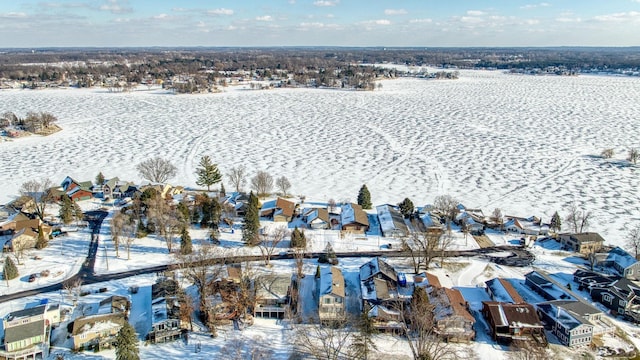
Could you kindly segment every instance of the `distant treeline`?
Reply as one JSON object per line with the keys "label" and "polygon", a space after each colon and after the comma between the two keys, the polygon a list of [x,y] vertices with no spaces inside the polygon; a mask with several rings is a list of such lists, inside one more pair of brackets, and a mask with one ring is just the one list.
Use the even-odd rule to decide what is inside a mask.
{"label": "distant treeline", "polygon": [[91,82],[104,77],[118,77],[129,83],[141,83],[144,79],[169,80],[179,75],[190,75],[195,83],[212,83],[224,78],[225,74],[245,71],[261,79],[292,79],[298,84],[316,86],[347,87],[372,89],[376,79],[398,76],[397,71],[360,65],[364,64],[385,63],[404,64],[412,66],[434,66],[440,68],[479,68],[522,69],[560,67],[577,71],[598,69],[603,70],[640,70],[640,49],[636,48],[369,48],[197,48],[175,49],[154,48],[100,49],[55,49],[27,50],[21,49],[6,49],[0,58],[0,78],[21,81],[59,81],[64,77],[77,79],[77,86],[92,86]]}

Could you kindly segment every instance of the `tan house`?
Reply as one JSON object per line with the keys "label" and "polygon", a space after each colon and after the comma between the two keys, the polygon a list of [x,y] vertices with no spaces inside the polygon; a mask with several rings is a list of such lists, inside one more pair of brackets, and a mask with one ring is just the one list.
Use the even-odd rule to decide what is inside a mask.
{"label": "tan house", "polygon": [[367,214],[360,205],[352,203],[347,203],[342,206],[340,215],[341,225],[341,230],[357,233],[365,233],[369,228],[369,222]]}
{"label": "tan house", "polygon": [[295,213],[296,203],[282,198],[277,198],[276,203],[276,209],[273,215],[273,222],[289,222],[292,220]]}
{"label": "tan house", "polygon": [[15,251],[34,248],[38,239],[40,228],[43,232],[43,236],[48,240],[52,232],[52,228],[48,225],[43,223],[40,219],[29,219],[15,222],[14,227],[15,232],[13,236],[5,246],[5,247],[11,251]]}
{"label": "tan house", "polygon": [[563,248],[585,255],[597,252],[603,248],[604,240],[598,233],[592,232],[586,232],[584,233],[565,233],[559,235],[561,244]]}
{"label": "tan house", "polygon": [[125,323],[127,319],[131,304],[128,298],[121,296],[111,296],[99,302],[98,314],[80,317],[76,319],[70,324],[74,350],[90,350],[99,351],[103,349],[110,348],[114,345],[115,337],[120,329]]}
{"label": "tan house", "polygon": [[319,268],[319,271],[316,277],[316,283],[318,303],[319,318],[321,322],[327,322],[341,320],[345,319],[345,302],[346,298],[345,289],[345,283],[343,275],[340,269],[334,266],[330,267]]}
{"label": "tan house", "polygon": [[73,340],[73,350],[90,350],[99,351],[103,349],[110,348],[114,345],[115,337],[126,321],[124,313],[112,313],[110,314],[102,314],[82,317],[77,319],[73,322],[71,336]]}

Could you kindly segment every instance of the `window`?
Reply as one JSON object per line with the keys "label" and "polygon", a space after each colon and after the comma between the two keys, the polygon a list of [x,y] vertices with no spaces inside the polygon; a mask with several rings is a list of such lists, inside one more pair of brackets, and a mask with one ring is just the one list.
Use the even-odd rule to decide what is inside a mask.
{"label": "window", "polygon": [[331,304],[331,298],[327,297],[324,299],[324,303],[327,304]]}
{"label": "window", "polygon": [[343,299],[341,298],[336,298],[335,301],[335,303],[341,304],[343,301]]}

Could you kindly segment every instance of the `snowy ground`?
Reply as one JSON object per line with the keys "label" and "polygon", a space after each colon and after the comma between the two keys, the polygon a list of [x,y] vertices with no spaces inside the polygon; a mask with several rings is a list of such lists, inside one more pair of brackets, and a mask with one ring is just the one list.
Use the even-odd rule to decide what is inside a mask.
{"label": "snowy ground", "polygon": [[[256,319],[255,324],[241,332],[233,330],[232,326],[221,327],[218,338],[211,339],[205,329],[197,325],[188,342],[181,341],[160,345],[148,345],[140,341],[141,359],[182,359],[186,357],[197,359],[208,359],[213,354],[227,354],[250,351],[256,345],[273,359],[287,359],[291,350],[293,331],[290,324],[276,320]],[[438,262],[431,272],[437,275],[443,285],[458,288],[469,302],[472,311],[477,320],[477,338],[474,343],[455,345],[479,359],[507,360],[508,349],[495,344],[486,332],[486,324],[480,315],[481,301],[489,300],[482,282],[497,276],[507,278],[527,301],[536,302],[544,300],[523,285],[523,275],[532,268],[510,268],[496,265],[477,258],[467,259],[451,259],[440,266]],[[139,332],[143,333],[150,325],[149,312],[150,305],[149,288],[156,279],[156,275],[143,275],[117,281],[84,286],[83,290],[92,293],[81,298],[81,304],[96,304],[104,297],[114,294],[130,296],[134,304],[131,310],[130,321]],[[571,254],[558,251],[553,243],[546,242],[531,247],[537,258],[534,267],[551,271],[558,280],[572,282],[567,276],[579,265]],[[360,292],[358,281],[358,268],[371,258],[346,258],[339,261],[347,286],[347,295],[352,298],[347,304],[349,312],[358,313]],[[377,335],[375,340],[379,350],[376,358],[410,359],[410,353],[403,338],[389,335]],[[51,353],[64,353],[66,359],[114,359],[114,351],[88,352],[73,354],[64,348],[70,345],[62,332],[53,336],[56,345]],[[17,300],[2,306],[3,313],[20,309],[29,304],[35,304],[45,298],[54,303],[61,302],[64,307],[71,307],[69,299],[61,293],[49,293]],[[577,358],[585,349],[573,350],[557,345],[557,341],[551,338],[550,354],[554,358]],[[292,273],[295,265],[289,260],[275,260],[269,269],[256,263],[256,269],[261,272]],[[310,259],[304,264],[310,289],[301,289],[302,293],[309,292],[305,298],[313,299],[313,277],[317,262]],[[608,318],[627,333],[636,346],[640,346],[637,327],[614,318]],[[399,271],[407,271],[409,283],[413,278],[408,260],[390,258],[386,260]],[[624,348],[629,346],[628,341],[616,336],[610,336],[602,339],[609,347]],[[312,313],[318,304],[311,300],[303,311]],[[128,290],[133,284],[139,287],[138,294],[130,294]],[[98,293],[97,289],[108,288],[106,293]]]}
{"label": "snowy ground", "polygon": [[[640,88],[636,79],[617,77],[543,77],[510,75],[489,71],[461,71],[459,81],[435,81],[404,79],[383,82],[383,89],[369,92],[298,89],[281,89],[269,91],[231,91],[219,94],[176,96],[158,92],[112,93],[99,89],[68,89],[37,91],[15,90],[0,92],[0,109],[24,115],[28,111],[47,111],[56,115],[63,130],[47,138],[35,137],[0,143],[0,161],[2,189],[0,202],[10,201],[23,182],[44,175],[60,182],[67,174],[82,180],[93,179],[98,172],[140,182],[135,165],[144,159],[156,155],[171,159],[180,168],[173,183],[195,187],[194,168],[202,155],[211,155],[223,172],[243,163],[250,171],[267,170],[275,176],[285,175],[292,181],[294,193],[353,201],[361,184],[366,183],[376,204],[397,203],[408,196],[418,205],[432,202],[436,195],[451,194],[470,207],[482,207],[488,214],[497,206],[506,214],[549,218],[556,209],[562,213],[572,201],[594,214],[591,230],[599,231],[610,244],[621,244],[627,228],[640,218],[637,168],[624,161],[628,148],[640,146],[635,135],[640,109]],[[607,161],[596,156],[605,148],[613,148],[617,155]]]}

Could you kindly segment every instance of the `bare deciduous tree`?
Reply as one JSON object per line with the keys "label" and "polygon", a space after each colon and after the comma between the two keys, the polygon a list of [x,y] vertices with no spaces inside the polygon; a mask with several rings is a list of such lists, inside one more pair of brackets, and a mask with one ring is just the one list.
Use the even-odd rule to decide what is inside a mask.
{"label": "bare deciduous tree", "polygon": [[273,187],[273,178],[268,172],[264,171],[258,171],[255,176],[251,180],[251,186],[253,190],[255,190],[258,196],[261,197],[268,195]]}
{"label": "bare deciduous tree", "polygon": [[440,249],[440,241],[441,235],[438,233],[420,233],[414,232],[408,237],[402,238],[402,244],[403,250],[409,253],[413,268],[415,273],[419,273],[421,268],[428,269],[433,259],[437,257]]}
{"label": "bare deciduous tree", "polygon": [[[186,255],[176,253],[179,265],[185,277],[194,283],[198,291],[198,296],[199,304],[198,309],[201,314],[205,313],[207,308],[206,300],[212,293],[212,285],[219,277],[222,272],[222,266],[218,263],[211,260],[216,258],[223,257],[224,254],[222,249],[209,244],[202,244],[191,253]],[[208,325],[213,336],[217,336],[216,323],[212,320]]]}
{"label": "bare deciduous tree", "polygon": [[42,220],[44,220],[45,213],[47,204],[54,198],[50,190],[52,183],[50,179],[45,178],[39,181],[35,180],[28,181],[22,184],[20,190],[21,195],[33,200],[35,214]]}
{"label": "bare deciduous tree", "polygon": [[146,160],[138,164],[136,168],[141,176],[141,177],[155,183],[163,183],[176,175],[177,169],[169,160],[159,157],[155,157]]}
{"label": "bare deciduous tree", "polygon": [[258,245],[259,247],[266,266],[270,266],[270,260],[278,246],[286,237],[290,236],[290,232],[287,227],[283,225],[284,226],[278,226],[269,230],[269,231],[262,234],[260,243]]}
{"label": "bare deciduous tree", "polygon": [[565,220],[572,228],[575,233],[582,233],[587,230],[590,224],[591,212],[578,209],[577,205],[574,203],[572,203],[569,209],[568,214]]}
{"label": "bare deciduous tree", "polygon": [[295,348],[294,350],[297,354],[306,358],[313,358],[319,360],[341,360],[350,358],[349,344],[354,333],[346,326],[350,323],[346,320],[336,322],[328,326],[320,324],[303,324],[299,325],[294,329],[295,343]]}
{"label": "bare deciduous tree", "polygon": [[180,305],[179,312],[180,321],[183,323],[188,323],[191,331],[193,331],[193,313],[195,310],[194,302],[192,297],[180,288],[179,287],[178,300]]}
{"label": "bare deciduous tree", "polygon": [[169,253],[171,253],[173,248],[173,239],[179,231],[181,224],[179,220],[175,209],[171,206],[168,203],[160,194],[156,194],[153,198],[148,199],[147,204],[147,211],[149,220],[152,220],[155,225],[159,235],[164,239]]}
{"label": "bare deciduous tree", "polygon": [[500,208],[495,208],[492,213],[492,219],[500,228],[502,231],[503,223],[503,214]]}
{"label": "bare deciduous tree", "polygon": [[399,312],[401,318],[402,334],[406,338],[414,360],[448,360],[470,358],[474,356],[467,354],[467,356],[457,352],[455,347],[450,343],[441,340],[435,330],[435,306],[429,303],[426,293],[423,288],[416,288],[416,292],[420,291],[423,293],[415,293],[408,308],[402,300],[397,301],[396,308]]}
{"label": "bare deciduous tree", "polygon": [[291,184],[288,179],[284,176],[282,176],[276,180],[276,185],[278,189],[282,194],[282,195],[286,197],[290,188],[291,188]]}
{"label": "bare deciduous tree", "polygon": [[458,201],[450,195],[439,195],[434,200],[434,208],[438,210],[446,217],[447,217],[448,221],[452,221],[455,217],[458,212],[457,205],[458,205]]}
{"label": "bare deciduous tree", "polygon": [[337,205],[336,200],[332,198],[328,200],[328,209],[329,213],[335,213]]}
{"label": "bare deciduous tree", "polygon": [[116,257],[119,257],[120,237],[122,234],[126,223],[130,221],[129,216],[121,212],[116,212],[113,217],[111,221],[111,231],[113,244],[116,252]]}
{"label": "bare deciduous tree", "polygon": [[246,183],[246,179],[247,173],[246,169],[243,165],[239,165],[241,166],[231,168],[231,169],[227,176],[229,180],[234,187],[236,192],[241,192],[242,188]]}
{"label": "bare deciduous tree", "polygon": [[82,281],[79,277],[74,279],[70,279],[64,282],[63,284],[63,288],[71,299],[74,307],[77,303],[81,294],[81,291]]}
{"label": "bare deciduous tree", "polygon": [[627,240],[626,245],[634,251],[635,258],[638,259],[638,258],[640,251],[640,224],[639,224],[634,227],[630,229],[627,235]]}

